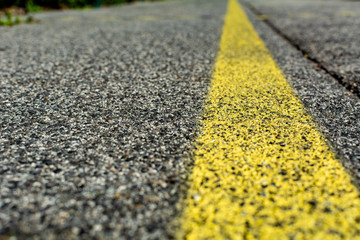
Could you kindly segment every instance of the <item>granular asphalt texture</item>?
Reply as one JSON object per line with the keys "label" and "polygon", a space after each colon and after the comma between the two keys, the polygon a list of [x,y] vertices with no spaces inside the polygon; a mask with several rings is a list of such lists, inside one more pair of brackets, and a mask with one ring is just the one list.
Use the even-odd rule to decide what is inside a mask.
{"label": "granular asphalt texture", "polygon": [[194,1],[141,4],[83,11],[69,11],[50,13],[41,13],[35,16],[39,23],[0,28],[0,86],[1,96],[0,119],[1,127],[0,152],[0,236],[15,236],[19,239],[157,239],[169,237],[169,223],[175,216],[180,184],[187,176],[192,142],[196,134],[197,124],[208,88],[220,36],[227,1],[209,0]]}
{"label": "granular asphalt texture", "polygon": [[[1,126],[0,149],[0,238],[14,236],[19,239],[172,239],[173,230],[170,223],[177,215],[179,197],[191,166],[192,143],[197,135],[198,126],[218,48],[227,1],[207,0],[141,4],[82,11],[67,11],[35,14],[38,23],[0,28],[0,122]],[[267,15],[260,18],[266,18],[295,44],[339,78],[335,79],[315,65],[245,8],[255,27],[298,96],[334,149],[358,186],[360,182],[360,99],[338,83],[339,79],[354,92],[358,92],[358,31],[353,31],[359,19],[357,8],[348,1],[327,1],[323,8],[309,6],[319,6],[321,1],[293,1],[286,5],[284,0],[272,1],[272,6],[264,4],[262,0],[252,0],[253,6]],[[340,34],[334,34],[340,26],[344,26]]]}
{"label": "granular asphalt texture", "polygon": [[195,164],[190,178],[191,182],[183,213],[181,239],[347,239],[357,239],[360,233],[360,202],[359,193],[323,138],[284,77],[236,1],[230,0],[211,86],[206,105],[206,111],[201,121],[201,133],[197,139],[194,157]]}

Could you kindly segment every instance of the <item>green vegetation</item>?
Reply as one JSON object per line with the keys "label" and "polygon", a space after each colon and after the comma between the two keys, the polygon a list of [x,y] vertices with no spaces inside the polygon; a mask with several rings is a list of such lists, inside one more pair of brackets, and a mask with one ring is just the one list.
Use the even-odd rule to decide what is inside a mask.
{"label": "green vegetation", "polygon": [[26,7],[25,7],[28,12],[39,12],[43,10],[44,9],[40,6],[33,3],[35,2],[32,0],[28,0],[26,3]]}
{"label": "green vegetation", "polygon": [[32,16],[24,16],[20,18],[20,16],[13,16],[13,14],[9,11],[5,10],[4,13],[1,13],[0,11],[0,26],[11,26],[19,24],[22,22],[26,23],[30,23],[34,22],[34,20]]}
{"label": "green vegetation", "polygon": [[16,7],[25,9],[28,12],[34,12],[41,11],[44,9],[51,9],[72,8],[96,7],[100,7],[102,5],[110,5],[134,2],[138,0],[0,0],[0,9],[5,9],[11,7]]}
{"label": "green vegetation", "polygon": [[33,16],[26,16],[26,13],[38,12],[44,9],[56,9],[79,8],[84,8],[106,6],[133,2],[140,1],[157,1],[155,0],[0,0],[0,26],[10,26],[18,24],[22,22],[29,23],[34,22]]}
{"label": "green vegetation", "polygon": [[21,21],[20,20],[18,17],[14,18],[13,18],[11,13],[7,11],[5,13],[5,17],[3,16],[1,16],[0,21],[0,25],[4,25],[11,26],[15,24],[17,24]]}

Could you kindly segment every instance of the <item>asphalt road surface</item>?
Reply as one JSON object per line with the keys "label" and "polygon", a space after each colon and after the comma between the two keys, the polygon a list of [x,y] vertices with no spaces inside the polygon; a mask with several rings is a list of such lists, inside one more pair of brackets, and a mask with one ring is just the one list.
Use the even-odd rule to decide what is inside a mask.
{"label": "asphalt road surface", "polygon": [[203,101],[206,95],[216,54],[226,7],[226,1],[201,1],[139,4],[94,10],[43,13],[35,16],[39,23],[0,29],[1,55],[1,145],[0,228],[2,234],[14,234],[21,237],[38,236],[44,239],[58,238],[69,239],[100,237],[107,239],[155,239],[166,236],[166,230],[175,213],[174,208],[179,196],[179,184],[186,175],[190,147],[196,133],[196,128]]}
{"label": "asphalt road surface", "polygon": [[346,87],[359,96],[360,92],[360,34],[359,30],[360,22],[360,5],[358,0],[354,1],[350,0],[307,0],[303,1],[297,0],[277,0],[273,1],[259,0],[249,0],[248,3],[257,10],[257,12],[262,14],[262,18],[267,20],[280,32],[309,57],[315,60]]}
{"label": "asphalt road surface", "polygon": [[[358,186],[360,182],[360,139],[360,107],[359,96],[354,87],[348,88],[346,82],[355,87],[360,76],[358,69],[359,65],[357,55],[360,50],[360,38],[354,37],[360,34],[356,29],[356,22],[360,20],[360,16],[354,13],[360,9],[360,1],[285,1],[273,1],[265,3],[260,0],[246,1],[244,5],[254,10],[246,9],[258,33],[262,38],[290,83],[307,109],[314,117],[320,128],[338,154],[347,168],[355,178]],[[348,15],[340,14],[345,9],[352,9],[352,14]],[[340,70],[351,66],[357,66],[346,73]],[[305,15],[311,16],[312,20],[300,18]],[[342,78],[333,78],[332,71],[336,72],[335,76],[342,76]],[[328,49],[322,52],[314,50],[315,46],[319,49]],[[308,50],[309,43],[312,47],[313,51]],[[328,20],[325,25],[324,19],[326,15]],[[313,56],[313,59],[308,59],[309,55]],[[283,18],[277,17],[280,13]],[[340,30],[346,33],[339,34]],[[307,11],[307,15],[301,11]],[[294,27],[288,27],[291,23]],[[332,61],[328,61],[331,57]]]}
{"label": "asphalt road surface", "polygon": [[[193,0],[134,4],[93,10],[52,12],[39,13],[34,16],[38,21],[34,23],[0,28],[0,239],[172,239],[176,231],[174,220],[182,211],[180,202],[187,189],[186,181],[193,167],[192,146],[199,132],[199,127],[221,38],[227,1],[211,0]],[[258,33],[262,38],[281,70],[345,167],[357,186],[360,182],[360,132],[359,67],[360,41],[358,29],[360,2],[351,1],[271,1],[253,0],[243,6]],[[304,57],[305,51],[311,59]]]}

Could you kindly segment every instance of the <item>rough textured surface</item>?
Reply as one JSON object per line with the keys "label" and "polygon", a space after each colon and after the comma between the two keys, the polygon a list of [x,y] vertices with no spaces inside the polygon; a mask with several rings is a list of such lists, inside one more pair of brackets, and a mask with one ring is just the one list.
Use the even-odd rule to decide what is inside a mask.
{"label": "rough textured surface", "polygon": [[315,59],[342,81],[344,85],[360,96],[360,33],[359,29],[360,23],[360,1],[320,0],[277,0],[273,1],[261,0],[248,0],[252,5],[263,14],[262,18],[266,18],[274,25],[295,44],[297,45],[311,57]]}
{"label": "rough textured surface", "polygon": [[277,63],[284,73],[304,105],[314,118],[321,130],[339,155],[340,159],[353,177],[356,184],[360,186],[360,100],[348,91],[334,79],[316,66],[310,61],[302,56],[300,52],[295,49],[286,41],[276,34],[250,11],[247,8],[247,12],[255,27],[259,35],[262,37]]}
{"label": "rough textured surface", "polygon": [[282,240],[297,239],[358,239],[360,235],[360,203],[359,192],[351,183],[350,178],[327,144],[309,115],[305,110],[254,30],[235,0],[230,0],[229,9],[225,19],[225,24],[208,99],[206,105],[206,111],[202,120],[202,130],[197,142],[195,154],[195,166],[190,179],[190,187],[185,206],[182,222],[183,232],[178,239],[278,239]]}
{"label": "rough textured surface", "polygon": [[42,13],[34,17],[41,21],[35,24],[0,28],[0,121],[1,127],[0,150],[0,235],[29,239],[33,238],[48,239],[156,239],[166,237],[168,224],[175,213],[174,206],[178,199],[179,182],[186,174],[188,154],[196,129],[197,120],[207,89],[222,27],[226,1],[210,0],[141,4],[95,10]]}
{"label": "rough textured surface", "polygon": [[[37,14],[35,18],[41,21],[35,24],[0,28],[0,237],[15,236],[19,239],[147,239],[171,238],[168,227],[176,212],[174,205],[178,201],[179,185],[186,175],[186,169],[191,142],[195,137],[197,121],[208,87],[208,82],[216,55],[226,1],[210,0],[190,1],[135,5],[87,11],[69,11]],[[344,161],[345,165],[359,184],[360,176],[360,129],[360,108],[359,99],[353,96],[335,81],[320,70],[260,22],[253,17],[255,25],[298,95]],[[316,211],[326,210],[312,200],[305,205]],[[256,189],[264,187],[260,181]],[[197,194],[189,196],[199,199]]]}

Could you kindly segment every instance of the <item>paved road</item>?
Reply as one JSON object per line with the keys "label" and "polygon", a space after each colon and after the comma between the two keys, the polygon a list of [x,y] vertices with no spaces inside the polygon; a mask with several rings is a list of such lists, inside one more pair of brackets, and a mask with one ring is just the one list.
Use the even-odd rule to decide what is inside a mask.
{"label": "paved road", "polygon": [[201,124],[201,132],[195,146],[194,160],[195,164],[190,179],[190,185],[182,217],[182,239],[354,239],[360,237],[360,203],[359,194],[341,165],[325,142],[313,121],[304,109],[278,67],[239,6],[236,0],[231,0],[225,20],[220,46],[204,115]]}
{"label": "paved road", "polygon": [[[308,1],[273,1],[267,3],[257,0],[244,2],[244,5],[255,8],[252,12],[247,8],[248,13],[258,33],[265,42],[270,51],[305,106],[311,112],[322,131],[338,154],[343,163],[355,178],[356,184],[360,185],[360,104],[358,94],[346,90],[341,82],[322,69],[317,62],[323,63],[327,70],[332,71],[326,63],[326,59],[331,58],[336,59],[331,63],[339,69],[351,58],[351,65],[359,61],[355,56],[360,48],[359,38],[350,37],[343,42],[344,36],[333,32],[334,30],[328,32],[324,30],[327,25],[337,29],[346,17],[341,15],[339,19],[330,17],[334,14],[327,16],[331,19],[325,26],[322,17],[316,18],[316,13],[311,14],[313,21],[304,20],[300,21],[288,16],[293,16],[291,13],[296,6],[302,6],[302,11],[313,12],[314,6],[318,6],[320,17],[322,13],[319,6],[327,9],[331,6],[332,12],[336,12],[339,8],[348,8],[351,4],[355,12],[360,6],[360,1],[313,1],[313,4]],[[339,46],[345,51],[328,51],[322,55],[314,53],[315,62],[306,58],[301,50],[307,51],[306,44],[312,43],[316,46],[329,49]],[[350,23],[359,21],[360,17],[353,14],[350,19],[345,20],[350,24],[344,23],[344,28],[348,29],[347,35],[354,36],[358,33]],[[283,10],[278,12],[282,12],[283,21],[277,20],[275,13],[276,7]],[[282,28],[287,24],[302,24],[304,25],[291,28]],[[353,71],[349,80],[359,78],[359,73]],[[297,45],[296,35],[299,39],[303,36],[302,44]],[[324,31],[323,38],[316,34],[317,31]],[[331,38],[339,43],[326,42]],[[358,47],[348,48],[351,44]],[[298,31],[298,35],[293,33]],[[353,84],[357,82],[351,80]]]}
{"label": "paved road", "polygon": [[186,177],[190,147],[196,133],[196,127],[208,86],[221,32],[227,1],[198,1],[140,4],[87,11],[68,11],[35,15],[39,23],[0,29],[1,114],[0,173],[0,228],[2,234],[15,234],[23,237],[39,235],[42,239],[71,239],[96,237],[110,239],[156,239],[167,235],[166,229],[174,216],[175,205],[178,201],[180,182]]}
{"label": "paved road", "polygon": [[360,96],[360,34],[359,30],[360,22],[360,2],[348,0],[307,0],[303,1],[297,0],[277,0],[273,1],[259,0],[249,0],[248,2],[284,35],[294,44],[304,51],[310,58],[314,59],[334,76],[338,79],[350,90]]}
{"label": "paved road", "polygon": [[[0,152],[0,237],[15,236],[19,239],[153,239],[170,238],[174,235],[173,221],[182,210],[179,204],[187,189],[186,180],[192,168],[191,152],[198,130],[220,41],[227,1],[209,0],[139,4],[95,10],[40,13],[34,17],[40,21],[34,24],[0,28],[0,121],[1,127]],[[329,141],[355,182],[360,183],[360,102],[358,96],[345,89],[337,80],[321,69],[255,16],[249,9],[245,8],[251,21],[299,97]],[[346,76],[352,76],[349,86],[359,80],[351,67]],[[320,59],[328,59],[330,52],[316,59],[331,71],[336,71]],[[259,10],[265,9],[265,4],[257,0]]]}

